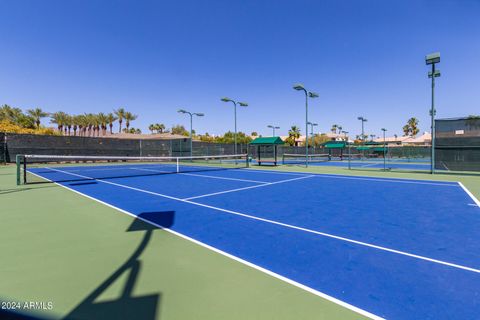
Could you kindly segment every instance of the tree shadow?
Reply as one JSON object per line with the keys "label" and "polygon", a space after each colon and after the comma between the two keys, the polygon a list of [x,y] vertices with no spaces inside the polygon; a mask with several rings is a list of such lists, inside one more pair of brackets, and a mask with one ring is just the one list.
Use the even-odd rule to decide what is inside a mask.
{"label": "tree shadow", "polygon": [[[161,300],[161,293],[141,296],[133,296],[133,291],[137,282],[142,267],[142,263],[140,257],[147,247],[151,239],[154,230],[171,227],[174,223],[174,211],[166,211],[162,212],[149,212],[141,213],[132,223],[126,231],[131,232],[143,231],[144,235],[139,245],[127,261],[123,264],[95,289],[78,305],[68,314],[64,317],[67,319],[158,319],[159,315],[159,307]],[[96,301],[106,290],[120,278],[124,274],[128,274],[127,279],[120,295],[117,299],[109,301]]]}

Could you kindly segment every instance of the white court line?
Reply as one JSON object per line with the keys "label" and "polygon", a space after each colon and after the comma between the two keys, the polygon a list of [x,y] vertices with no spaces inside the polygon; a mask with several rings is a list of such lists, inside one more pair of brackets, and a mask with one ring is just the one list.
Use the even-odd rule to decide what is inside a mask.
{"label": "white court line", "polygon": [[[64,173],[88,179],[92,179],[104,183],[153,195],[162,197],[211,209],[218,211],[240,216],[251,219],[278,225],[292,229],[298,230],[350,243],[379,250],[397,254],[442,265],[473,272],[480,273],[480,269],[476,269],[471,267],[461,265],[427,257],[406,252],[355,240],[331,234],[313,230],[284,223],[273,220],[258,217],[230,210],[212,206],[184,199],[174,197],[154,192],[116,183],[92,178],[87,176],[84,176],[67,172],[63,172]],[[55,171],[61,172],[63,171],[45,167],[48,169]]]}
{"label": "white court line", "polygon": [[379,163],[367,163],[369,164],[360,165],[360,167],[367,167],[379,165]]}
{"label": "white court line", "polygon": [[391,178],[387,179],[381,178],[366,178],[362,177],[360,178],[344,176],[338,175],[339,176],[333,175],[315,175],[316,177],[325,178],[343,179],[356,180],[370,181],[385,182],[402,183],[411,184],[432,185],[441,186],[454,187],[458,187],[458,185],[454,183],[442,183],[428,182],[419,181],[397,180],[390,180]]}
{"label": "white court line", "polygon": [[402,183],[417,184],[437,185],[440,186],[458,187],[457,182],[446,181],[442,181],[445,183],[437,183],[432,180],[427,180],[423,181],[417,180],[411,180],[403,178],[396,178],[392,177],[388,178],[371,178],[363,176],[348,176],[339,174],[327,173],[317,173],[307,172],[303,173],[289,172],[279,172],[271,171],[260,169],[245,169],[239,169],[251,172],[267,173],[276,174],[301,175],[310,174],[314,176],[324,178],[333,178],[357,180],[377,181],[382,182]]}
{"label": "white court line", "polygon": [[119,211],[132,217],[143,221],[146,223],[156,226],[163,230],[175,235],[179,237],[192,242],[200,246],[222,255],[252,268],[301,289],[320,297],[359,314],[374,320],[386,320],[381,317],[355,306],[326,294],[322,292],[307,286],[283,276],[238,257],[183,234],[162,226],[126,210],[120,208],[76,190],[31,172],[32,174],[49,181],[53,182],[54,184],[66,189],[84,197]]}
{"label": "white court line", "polygon": [[223,191],[207,194],[196,196],[185,198],[182,200],[190,200],[194,199],[207,197],[217,195],[234,192],[250,189],[256,188],[273,185],[298,180],[315,177],[314,175],[310,175],[306,176],[301,177],[284,180],[273,182],[265,183],[261,185],[250,186],[241,188],[239,188]]}
{"label": "white court line", "polygon": [[[228,180],[255,183],[266,184],[270,182],[264,181],[252,180],[235,178],[223,177],[213,176],[209,175],[195,174],[183,172],[179,172],[178,174],[190,176],[193,176],[207,178],[224,180]],[[135,168],[130,168],[128,169],[136,170],[147,171],[163,173],[167,173],[167,171],[155,170],[155,169]]]}
{"label": "white court line", "polygon": [[466,187],[460,182],[458,182],[459,186],[468,194],[478,207],[480,207],[480,202]]}

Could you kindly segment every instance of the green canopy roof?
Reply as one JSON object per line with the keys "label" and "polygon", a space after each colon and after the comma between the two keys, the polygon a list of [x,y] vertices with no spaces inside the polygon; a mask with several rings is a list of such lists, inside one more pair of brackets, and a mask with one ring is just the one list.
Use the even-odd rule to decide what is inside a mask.
{"label": "green canopy roof", "polygon": [[322,144],[325,148],[333,148],[331,149],[338,148],[345,148],[347,144],[345,141],[328,141]]}
{"label": "green canopy roof", "polygon": [[252,145],[283,145],[284,143],[284,141],[279,137],[259,137],[249,143]]}

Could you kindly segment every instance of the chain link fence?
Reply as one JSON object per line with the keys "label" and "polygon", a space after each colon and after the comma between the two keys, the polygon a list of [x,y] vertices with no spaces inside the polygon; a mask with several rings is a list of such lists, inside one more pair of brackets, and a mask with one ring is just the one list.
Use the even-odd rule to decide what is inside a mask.
{"label": "chain link fence", "polygon": [[440,170],[461,171],[480,171],[480,117],[470,117],[468,118],[444,119],[436,120],[436,126],[435,167]]}

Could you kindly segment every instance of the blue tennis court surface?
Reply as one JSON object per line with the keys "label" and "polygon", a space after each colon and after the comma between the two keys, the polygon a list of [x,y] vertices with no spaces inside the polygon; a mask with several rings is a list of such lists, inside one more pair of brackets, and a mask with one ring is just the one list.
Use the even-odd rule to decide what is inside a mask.
{"label": "blue tennis court surface", "polygon": [[[393,161],[387,161],[385,165],[385,169],[396,170],[412,170],[427,171],[431,168],[429,163],[423,162],[416,162],[400,161],[397,160]],[[384,165],[383,160],[377,160],[369,159],[364,161],[358,160],[353,160],[349,163],[351,167],[361,169],[361,168],[368,169],[383,169]],[[327,161],[310,162],[309,165],[316,166],[348,167],[349,165],[347,160],[333,160]],[[304,162],[297,164],[304,165]]]}
{"label": "blue tennis court surface", "polygon": [[[165,213],[174,213],[174,221],[168,225],[171,230],[268,271],[283,279],[319,295],[327,295],[373,318],[404,319],[477,319],[480,312],[480,209],[473,198],[458,183],[295,173],[242,169],[163,174],[163,166],[136,164],[119,167],[101,166],[85,168],[73,166],[29,169],[32,173],[159,225],[164,225]],[[153,173],[143,175],[139,172]]]}

